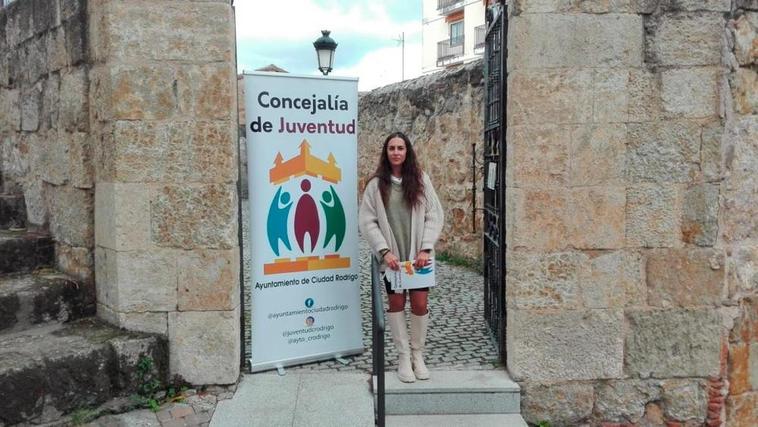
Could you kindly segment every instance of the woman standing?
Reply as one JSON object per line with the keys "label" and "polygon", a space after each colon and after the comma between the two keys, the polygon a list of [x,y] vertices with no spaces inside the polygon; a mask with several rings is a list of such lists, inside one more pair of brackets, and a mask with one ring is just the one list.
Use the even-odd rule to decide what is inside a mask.
{"label": "woman standing", "polygon": [[[433,249],[443,226],[443,213],[440,203],[429,178],[419,167],[410,140],[400,131],[389,135],[384,142],[378,167],[366,187],[359,213],[359,221],[362,234],[367,240],[373,253],[381,263],[380,272],[387,268],[398,270],[401,262],[415,259],[416,269],[425,266],[433,254]],[[399,355],[397,376],[402,382],[413,382],[417,379],[424,380],[430,377],[423,359],[429,316],[427,307],[428,297],[428,288],[393,292],[386,278],[384,280],[389,302],[388,318],[393,339]],[[409,340],[404,312],[407,293],[410,297],[411,313],[411,334]]]}

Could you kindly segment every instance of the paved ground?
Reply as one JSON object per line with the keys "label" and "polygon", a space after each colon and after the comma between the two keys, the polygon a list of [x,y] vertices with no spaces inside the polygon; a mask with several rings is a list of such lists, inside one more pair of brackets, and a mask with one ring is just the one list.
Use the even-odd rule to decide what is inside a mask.
{"label": "paved ground", "polygon": [[[493,369],[500,366],[496,346],[486,326],[483,316],[483,277],[477,273],[465,268],[439,263],[437,275],[438,286],[430,291],[430,326],[428,334],[427,365],[433,369]],[[371,372],[371,303],[370,262],[368,245],[362,240],[360,249],[361,281],[361,298],[363,341],[365,350],[362,354],[349,357],[350,364],[346,366],[333,360],[288,368],[289,371],[300,372],[304,370],[313,371],[330,370],[352,372]],[[250,294],[246,291],[245,299],[246,337],[245,347],[246,359],[250,359],[251,345],[249,340],[250,314]],[[395,369],[397,354],[388,332],[385,341],[387,369]],[[248,245],[247,231],[248,205],[243,203],[243,234],[246,246]],[[244,267],[246,282],[249,282],[249,264],[246,260]],[[249,253],[247,247],[244,253]]]}

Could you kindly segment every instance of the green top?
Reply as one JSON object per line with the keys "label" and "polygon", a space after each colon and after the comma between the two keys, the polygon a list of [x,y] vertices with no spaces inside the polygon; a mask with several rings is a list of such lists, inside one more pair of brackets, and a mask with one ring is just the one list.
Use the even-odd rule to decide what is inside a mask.
{"label": "green top", "polygon": [[393,181],[391,184],[391,189],[388,202],[386,209],[387,217],[392,233],[395,238],[400,253],[396,254],[401,261],[408,261],[408,254],[411,244],[411,209],[403,198],[403,193],[402,184]]}

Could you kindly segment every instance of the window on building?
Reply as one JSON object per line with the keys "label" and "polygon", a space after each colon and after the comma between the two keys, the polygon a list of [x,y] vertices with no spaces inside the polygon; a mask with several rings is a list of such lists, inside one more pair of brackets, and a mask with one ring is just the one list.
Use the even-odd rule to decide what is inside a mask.
{"label": "window on building", "polygon": [[464,20],[459,20],[461,21],[454,22],[450,24],[450,45],[454,46],[462,44],[464,39]]}

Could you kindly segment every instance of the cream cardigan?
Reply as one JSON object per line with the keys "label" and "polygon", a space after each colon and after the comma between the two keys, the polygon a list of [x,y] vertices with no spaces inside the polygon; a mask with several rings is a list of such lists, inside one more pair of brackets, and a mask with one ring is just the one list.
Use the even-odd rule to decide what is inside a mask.
{"label": "cream cardigan", "polygon": [[[373,178],[367,184],[359,211],[359,226],[362,234],[367,240],[374,255],[381,264],[379,270],[384,271],[386,267],[379,252],[388,247],[392,253],[398,254],[398,247],[389,224],[385,208],[379,189],[377,178]],[[420,203],[411,210],[411,236],[409,260],[415,259],[416,254],[422,250],[433,250],[444,224],[444,212],[428,175],[423,173],[424,194]]]}

